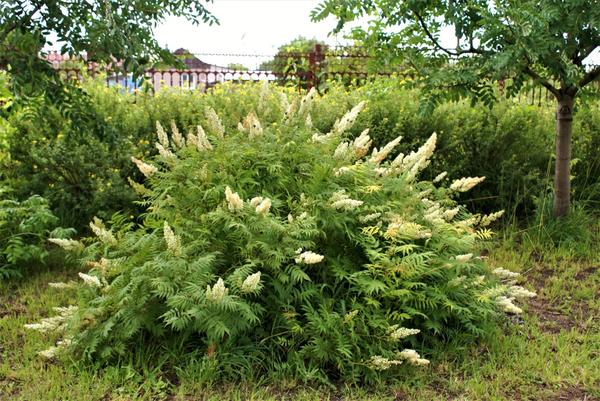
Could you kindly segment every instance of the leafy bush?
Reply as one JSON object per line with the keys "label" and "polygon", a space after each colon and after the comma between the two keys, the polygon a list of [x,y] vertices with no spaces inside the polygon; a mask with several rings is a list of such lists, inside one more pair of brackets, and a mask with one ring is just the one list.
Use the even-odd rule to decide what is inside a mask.
{"label": "leafy bush", "polygon": [[485,227],[499,215],[471,215],[452,198],[481,181],[478,177],[457,180],[448,188],[416,177],[426,167],[435,146],[435,135],[416,151],[394,159],[388,157],[398,141],[370,152],[371,139],[366,131],[352,142],[343,140],[343,133],[350,128],[363,104],[356,105],[326,135],[314,130],[309,116],[313,92],[300,101],[296,96],[290,104],[283,97],[278,107],[260,107],[246,116],[236,129],[225,129],[214,113],[185,138],[176,129],[170,137],[159,127],[158,155],[149,163],[133,159],[147,179],[135,189],[144,195],[147,210],[139,227],[116,215],[110,229],[98,218],[90,224],[98,239],[87,247],[85,261],[91,272],[81,274],[78,306],[59,309],[59,315],[28,326],[33,329],[62,331],[63,340],[42,354],[50,358],[66,351],[82,359],[106,361],[131,353],[135,343],[142,347],[158,346],[163,354],[190,354],[212,378],[254,377],[266,372],[273,381],[291,378],[306,381],[371,381],[392,370],[404,361],[423,366],[429,362],[409,347],[420,347],[439,338],[481,336],[502,311],[521,312],[512,302],[517,297],[534,295],[504,278],[514,275],[502,269],[490,272],[481,258],[472,256],[477,241],[492,235]]}
{"label": "leafy bush", "polygon": [[38,194],[48,199],[53,210],[63,224],[73,226],[79,229],[83,228],[93,215],[109,216],[119,210],[132,211],[135,195],[127,183],[127,177],[135,172],[128,161],[131,155],[144,148],[135,143],[132,138],[112,129],[106,118],[93,110],[88,110],[85,116],[67,118],[55,106],[40,102],[32,101],[30,105],[16,110],[10,115],[9,120],[14,132],[9,137],[10,159],[5,162],[3,174],[11,187],[17,190],[20,197]]}
{"label": "leafy bush", "polygon": [[[348,105],[368,98],[369,104],[348,136],[355,136],[368,126],[375,146],[382,146],[400,134],[405,142],[415,147],[436,131],[439,135],[438,150],[432,159],[433,171],[447,170],[451,177],[483,175],[488,179],[462,199],[473,211],[486,212],[502,209],[519,218],[535,217],[536,199],[545,194],[552,185],[555,121],[555,104],[544,102],[541,106],[528,104],[527,100],[509,99],[502,100],[491,109],[480,104],[472,105],[468,101],[448,102],[440,105],[432,114],[422,115],[419,108],[420,91],[407,89],[401,80],[384,79],[350,90],[333,84],[327,95],[317,100],[319,111],[313,115],[314,126],[327,131]],[[596,154],[600,144],[600,115],[597,101],[590,100],[587,104],[578,104],[573,130],[573,157],[577,159],[572,168],[574,199],[591,201],[600,206],[600,159]]]}
{"label": "leafy bush", "polygon": [[40,196],[34,195],[21,202],[14,200],[10,198],[8,189],[0,187],[0,280],[8,278],[21,276],[24,269],[32,265],[43,263],[48,255],[46,244],[47,239],[51,236],[62,237],[72,234],[71,230],[57,228],[58,219],[49,209],[48,202]]}
{"label": "leafy bush", "polygon": [[[264,120],[275,121],[280,113],[280,101],[294,97],[294,89],[278,87],[276,91],[265,91],[261,85],[227,83],[217,86],[207,93],[177,89],[162,89],[154,95],[148,93],[126,94],[116,88],[107,88],[102,80],[88,80],[81,87],[90,99],[65,111],[32,98],[29,107],[13,108],[6,120],[0,119],[0,153],[1,173],[22,198],[38,193],[49,200],[51,208],[63,224],[83,229],[94,215],[107,219],[114,213],[136,214],[135,195],[127,185],[128,177],[140,178],[129,161],[131,156],[142,158],[156,154],[153,139],[156,120],[168,128],[172,120],[185,133],[206,119],[209,107],[218,112],[226,129],[232,131],[251,110],[259,113]],[[416,147],[434,133],[438,133],[438,151],[432,158],[433,171],[448,171],[450,177],[485,175],[488,179],[461,200],[473,211],[486,213],[502,209],[519,218],[534,216],[536,198],[545,193],[552,184],[551,170],[554,135],[553,105],[539,107],[516,101],[502,101],[492,109],[463,102],[443,104],[429,116],[419,114],[419,91],[406,89],[402,80],[386,78],[358,87],[349,88],[331,83],[326,94],[315,98],[317,107],[311,115],[313,126],[324,132],[330,130],[337,119],[352,105],[368,98],[369,103],[352,129],[344,135],[352,139],[369,126],[374,146],[381,147],[400,134],[408,147]],[[579,107],[575,121],[573,155],[577,159],[573,167],[575,199],[588,201],[593,205],[600,205],[600,159],[594,155],[600,145],[600,115],[595,104]],[[2,155],[3,143],[9,157]]]}

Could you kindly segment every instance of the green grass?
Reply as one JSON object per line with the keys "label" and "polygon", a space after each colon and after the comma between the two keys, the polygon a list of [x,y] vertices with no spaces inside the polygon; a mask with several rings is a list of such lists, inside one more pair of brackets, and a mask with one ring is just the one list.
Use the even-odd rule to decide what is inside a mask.
{"label": "green grass", "polygon": [[592,241],[584,247],[568,246],[553,248],[538,243],[525,233],[505,237],[489,245],[489,263],[522,272],[524,286],[538,291],[538,296],[529,303],[521,319],[508,319],[493,337],[476,344],[461,344],[455,340],[430,352],[431,365],[425,369],[403,368],[395,382],[383,384],[375,388],[340,387],[334,388],[310,388],[292,383],[282,383],[277,387],[262,385],[258,381],[251,384],[211,385],[192,364],[178,366],[164,361],[151,368],[145,362],[151,350],[136,353],[135,359],[121,363],[121,367],[110,367],[102,369],[78,368],[76,364],[47,363],[35,354],[53,344],[52,336],[24,330],[23,325],[50,315],[53,307],[74,302],[73,295],[46,287],[48,282],[76,279],[77,271],[71,268],[54,268],[32,274],[27,280],[0,284],[0,400],[186,400],[466,400],[587,400],[600,400],[600,259],[598,225],[596,221]]}

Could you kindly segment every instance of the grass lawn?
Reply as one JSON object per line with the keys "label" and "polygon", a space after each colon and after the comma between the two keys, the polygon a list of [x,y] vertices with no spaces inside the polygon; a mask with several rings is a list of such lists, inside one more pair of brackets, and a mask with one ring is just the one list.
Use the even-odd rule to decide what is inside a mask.
{"label": "grass lawn", "polygon": [[54,401],[59,400],[280,400],[486,400],[587,401],[600,400],[600,240],[600,235],[596,235],[597,248],[579,252],[565,247],[549,251],[524,240],[498,240],[488,248],[491,265],[505,267],[522,273],[525,286],[538,292],[538,297],[529,302],[522,317],[508,320],[496,336],[480,343],[462,345],[450,344],[428,356],[432,365],[423,369],[412,368],[401,370],[397,381],[377,388],[332,388],[311,389],[284,382],[277,388],[257,384],[228,386],[200,384],[193,369],[175,369],[176,373],[164,374],[163,369],[144,367],[144,355],[140,354],[132,361],[98,371],[42,361],[35,353],[52,345],[52,336],[25,330],[22,326],[50,315],[53,307],[73,302],[73,294],[48,288],[47,282],[75,280],[78,271],[67,268],[54,268],[39,272],[21,282],[0,283],[0,400]]}

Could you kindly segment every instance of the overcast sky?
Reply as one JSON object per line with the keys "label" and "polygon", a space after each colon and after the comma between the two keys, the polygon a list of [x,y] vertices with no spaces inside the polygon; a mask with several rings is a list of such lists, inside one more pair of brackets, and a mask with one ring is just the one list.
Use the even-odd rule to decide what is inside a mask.
{"label": "overcast sky", "polygon": [[[311,22],[309,14],[311,10],[319,4],[321,0],[214,0],[214,3],[207,6],[220,21],[220,25],[203,25],[195,26],[181,18],[170,17],[155,30],[156,37],[161,45],[166,45],[170,49],[185,48],[194,53],[212,53],[259,54],[272,55],[280,45],[284,44],[301,35],[308,38],[317,38],[333,45],[345,43],[342,35],[335,37],[327,36],[335,25],[335,19],[331,18],[318,23]],[[252,68],[269,58],[198,55],[203,61],[224,66],[230,63],[240,63]],[[597,50],[587,61],[600,65],[600,51]],[[454,41],[451,34],[442,35],[442,42],[451,47]]]}
{"label": "overcast sky", "polygon": [[[183,18],[169,17],[156,31],[156,37],[161,45],[166,45],[170,49],[185,48],[194,53],[214,53],[257,54],[274,55],[279,46],[301,35],[305,37],[321,39],[330,44],[344,44],[343,36],[335,37],[327,37],[329,33],[335,25],[335,20],[331,19],[318,23],[311,22],[309,14],[311,10],[319,4],[319,0],[217,0],[207,6],[219,20],[221,24],[212,26],[204,25],[194,26]],[[233,57],[199,56],[203,61],[219,64],[238,62],[252,68],[267,58]]]}

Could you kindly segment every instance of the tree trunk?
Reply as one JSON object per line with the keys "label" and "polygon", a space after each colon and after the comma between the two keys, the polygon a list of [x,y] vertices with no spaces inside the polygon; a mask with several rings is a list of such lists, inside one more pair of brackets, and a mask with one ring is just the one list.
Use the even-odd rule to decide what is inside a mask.
{"label": "tree trunk", "polygon": [[564,95],[558,99],[556,119],[557,120],[556,133],[556,157],[554,187],[554,198],[553,213],[555,217],[561,217],[568,214],[570,206],[570,193],[571,191],[570,182],[571,142],[572,132],[573,108],[574,100],[572,96]]}

